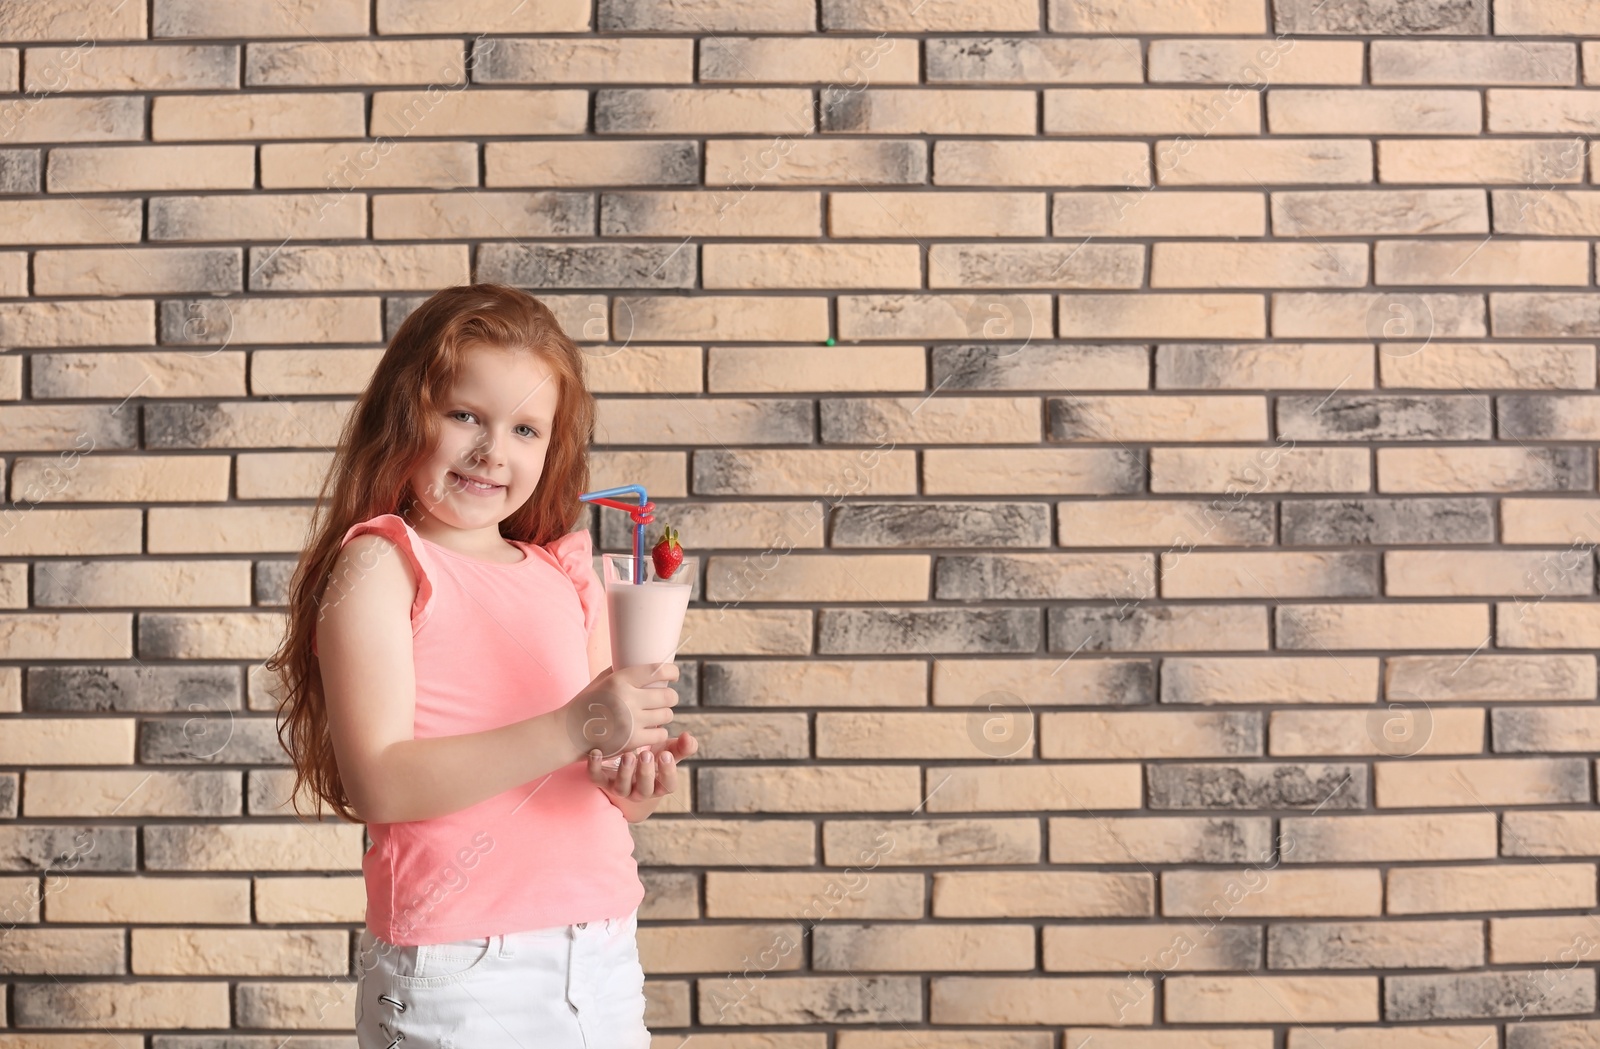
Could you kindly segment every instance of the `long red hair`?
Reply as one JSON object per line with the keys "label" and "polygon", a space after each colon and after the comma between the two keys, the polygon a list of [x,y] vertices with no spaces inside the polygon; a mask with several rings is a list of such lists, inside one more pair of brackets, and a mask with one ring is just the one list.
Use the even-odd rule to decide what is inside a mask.
{"label": "long red hair", "polygon": [[546,305],[525,292],[503,284],[479,283],[442,289],[418,306],[400,325],[346,421],[330,469],[319,492],[307,542],[291,580],[285,636],[279,648],[263,665],[279,678],[278,735],[296,770],[293,792],[297,812],[304,787],[342,819],[363,822],[351,807],[335,761],[317,655],[311,650],[324,592],[330,581],[344,535],[351,525],[388,512],[415,521],[419,507],[407,478],[434,448],[441,428],[440,399],[455,383],[466,355],[475,345],[529,350],[539,355],[558,382],[558,400],[542,475],[534,495],[499,526],[503,537],[543,545],[570,532],[584,509],[579,495],[590,487],[588,449],[594,435],[595,403],[585,384],[584,356]]}

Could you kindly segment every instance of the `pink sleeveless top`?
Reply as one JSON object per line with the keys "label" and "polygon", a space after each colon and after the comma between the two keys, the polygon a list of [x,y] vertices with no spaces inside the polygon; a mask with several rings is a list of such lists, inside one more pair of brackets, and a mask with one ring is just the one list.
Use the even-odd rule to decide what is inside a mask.
{"label": "pink sleeveless top", "polygon": [[[451,815],[418,821],[367,825],[373,844],[363,858],[369,931],[396,945],[432,944],[629,915],[644,899],[627,818],[589,778],[582,760]],[[495,728],[559,708],[590,683],[585,646],[605,600],[588,532],[572,532],[543,546],[515,541],[526,557],[519,563],[493,563],[461,555],[423,538],[396,515],[388,514],[351,526],[342,542],[371,531],[395,541],[419,582],[411,613],[416,684],[415,739],[461,734]]]}

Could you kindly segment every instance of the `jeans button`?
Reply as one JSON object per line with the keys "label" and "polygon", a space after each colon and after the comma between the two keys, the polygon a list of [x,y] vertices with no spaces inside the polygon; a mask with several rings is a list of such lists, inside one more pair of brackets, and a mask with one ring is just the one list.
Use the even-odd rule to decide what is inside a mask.
{"label": "jeans button", "polygon": [[587,927],[588,922],[581,922],[577,924],[578,928],[582,929]]}

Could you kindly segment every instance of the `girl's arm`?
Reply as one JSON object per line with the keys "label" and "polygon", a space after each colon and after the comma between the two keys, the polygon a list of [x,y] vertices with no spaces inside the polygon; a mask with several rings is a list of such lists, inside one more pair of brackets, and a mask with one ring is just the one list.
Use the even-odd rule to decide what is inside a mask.
{"label": "girl's arm", "polygon": [[388,538],[368,534],[348,542],[334,570],[334,578],[357,580],[322,608],[316,635],[330,732],[342,781],[353,808],[368,822],[408,822],[450,814],[583,759],[588,749],[570,733],[566,707],[493,730],[419,740],[414,738],[415,681],[409,612],[417,587],[410,565],[399,554]]}

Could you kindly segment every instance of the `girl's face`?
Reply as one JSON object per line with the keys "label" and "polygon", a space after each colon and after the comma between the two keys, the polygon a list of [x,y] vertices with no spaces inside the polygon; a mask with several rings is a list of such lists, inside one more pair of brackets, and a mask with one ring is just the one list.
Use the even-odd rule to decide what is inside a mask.
{"label": "girl's face", "polygon": [[[440,437],[430,457],[424,460],[409,479],[423,518],[413,526],[437,542],[454,531],[472,534],[464,542],[483,551],[499,542],[498,525],[531,498],[541,477],[558,399],[558,381],[538,354],[525,350],[480,346],[468,351],[459,380],[440,400]],[[491,486],[483,489],[472,481],[486,482]]]}

